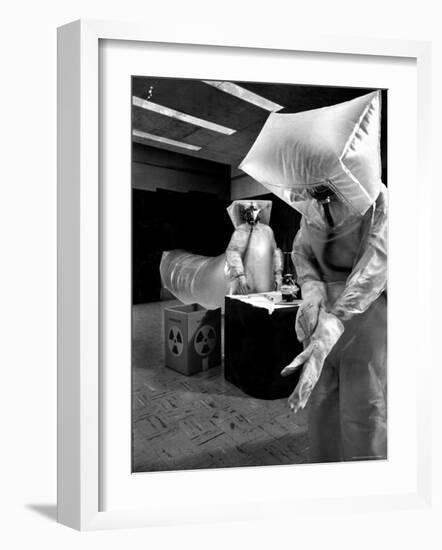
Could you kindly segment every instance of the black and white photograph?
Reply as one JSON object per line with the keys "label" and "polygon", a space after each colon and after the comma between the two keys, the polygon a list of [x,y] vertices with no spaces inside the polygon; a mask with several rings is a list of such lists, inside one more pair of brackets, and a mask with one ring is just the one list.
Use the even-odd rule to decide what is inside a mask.
{"label": "black and white photograph", "polygon": [[132,77],[132,439],[132,469],[134,473],[387,459],[387,123],[388,89],[320,86],[305,84],[185,79],[138,75]]}

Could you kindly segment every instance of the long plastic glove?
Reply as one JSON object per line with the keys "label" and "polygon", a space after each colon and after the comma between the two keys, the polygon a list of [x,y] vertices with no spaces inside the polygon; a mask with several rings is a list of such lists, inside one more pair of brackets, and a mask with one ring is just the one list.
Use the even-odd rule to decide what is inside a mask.
{"label": "long plastic glove", "polygon": [[305,342],[313,333],[318,323],[320,309],[324,307],[327,299],[327,292],[325,283],[318,281],[306,281],[302,286],[302,296],[303,300],[298,310],[296,318],[295,328],[298,340],[301,342]]}
{"label": "long plastic glove", "polygon": [[275,280],[275,284],[276,290],[280,290],[282,283],[283,261],[283,255],[281,250],[276,246],[276,242],[273,237],[274,248],[273,259],[273,269]]}
{"label": "long plastic glove", "polygon": [[281,273],[277,273],[276,275],[275,273],[275,290],[280,291],[282,284],[282,275]]}
{"label": "long plastic glove", "polygon": [[303,370],[298,383],[294,391],[290,396],[288,400],[289,406],[295,413],[299,410],[304,408],[320,376],[326,358],[344,331],[344,327],[341,321],[334,315],[325,311],[325,309],[321,308],[317,325],[307,346],[302,353],[297,356],[292,362],[281,371],[282,376],[288,376],[303,365]]}
{"label": "long plastic glove", "polygon": [[275,281],[275,290],[280,291],[282,284],[283,260],[283,256],[282,251],[276,246],[276,242],[273,238],[274,245],[273,262],[273,269]]}
{"label": "long plastic glove", "polygon": [[228,272],[231,282],[231,293],[244,295],[249,293],[250,289],[245,274],[243,259],[249,243],[250,235],[250,228],[243,224],[235,229],[228,246],[226,250],[226,257]]}
{"label": "long plastic glove", "polygon": [[241,275],[236,278],[235,279],[233,283],[233,294],[237,294],[244,295],[248,294],[250,292],[250,288],[248,284],[247,279],[245,275]]}
{"label": "long plastic glove", "polygon": [[340,296],[332,306],[331,312],[345,322],[355,315],[365,312],[387,287],[388,265],[387,260],[388,214],[387,216],[388,202],[386,186],[382,184],[380,193],[373,207],[371,216],[366,215],[365,239],[361,247],[363,252],[346,281],[345,288]]}
{"label": "long plastic glove", "polygon": [[251,228],[243,224],[235,229],[228,246],[226,250],[226,257],[229,274],[231,278],[239,277],[244,275],[244,270],[243,259],[249,243]]}
{"label": "long plastic glove", "polygon": [[300,228],[294,240],[293,246],[292,259],[297,275],[297,282],[301,287],[303,301],[298,309],[295,327],[297,336],[300,342],[305,342],[311,335],[316,327],[318,319],[320,306],[325,305],[327,298],[327,292],[325,283],[321,280],[322,276],[320,272],[312,249],[309,240],[306,224],[306,220],[302,217]]}

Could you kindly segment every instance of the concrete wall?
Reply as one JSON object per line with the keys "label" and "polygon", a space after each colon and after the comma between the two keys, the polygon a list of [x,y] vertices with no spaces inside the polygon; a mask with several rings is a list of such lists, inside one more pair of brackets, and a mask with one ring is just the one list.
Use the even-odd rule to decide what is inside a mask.
{"label": "concrete wall", "polygon": [[230,196],[230,166],[211,162],[196,158],[137,144],[133,145],[132,173],[132,184],[135,189],[153,191],[160,189],[183,192],[194,191],[211,193],[217,195],[220,199],[229,200]]}
{"label": "concrete wall", "polygon": [[230,196],[231,200],[235,200],[244,199],[250,197],[256,197],[262,195],[268,194],[269,192],[266,188],[259,183],[248,175],[244,174],[243,176],[237,176],[231,180],[230,191]]}
{"label": "concrete wall", "polygon": [[153,191],[160,189],[183,192],[190,191],[205,192],[214,194],[223,200],[236,200],[268,194],[268,190],[255,180],[246,174],[231,178],[230,166],[156,148],[134,143],[133,149],[132,177],[132,184],[135,189]]}

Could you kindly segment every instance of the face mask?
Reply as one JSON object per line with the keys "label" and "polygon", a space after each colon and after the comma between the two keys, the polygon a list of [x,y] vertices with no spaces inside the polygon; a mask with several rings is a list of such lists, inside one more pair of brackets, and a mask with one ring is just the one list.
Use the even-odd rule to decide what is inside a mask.
{"label": "face mask", "polygon": [[258,222],[259,218],[260,209],[256,208],[255,206],[251,205],[244,210],[244,220],[250,225],[254,225]]}
{"label": "face mask", "polygon": [[334,192],[327,186],[320,185],[308,190],[309,195],[323,206],[325,218],[330,227],[334,227],[334,221],[330,211],[329,204],[335,197]]}

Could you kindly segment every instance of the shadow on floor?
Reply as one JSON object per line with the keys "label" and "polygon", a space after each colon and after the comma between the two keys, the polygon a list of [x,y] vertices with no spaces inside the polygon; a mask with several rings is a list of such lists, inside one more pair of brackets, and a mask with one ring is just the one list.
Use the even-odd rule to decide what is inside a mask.
{"label": "shadow on floor", "polygon": [[48,519],[52,521],[57,521],[57,506],[54,504],[28,504],[24,506],[30,510],[35,512]]}

